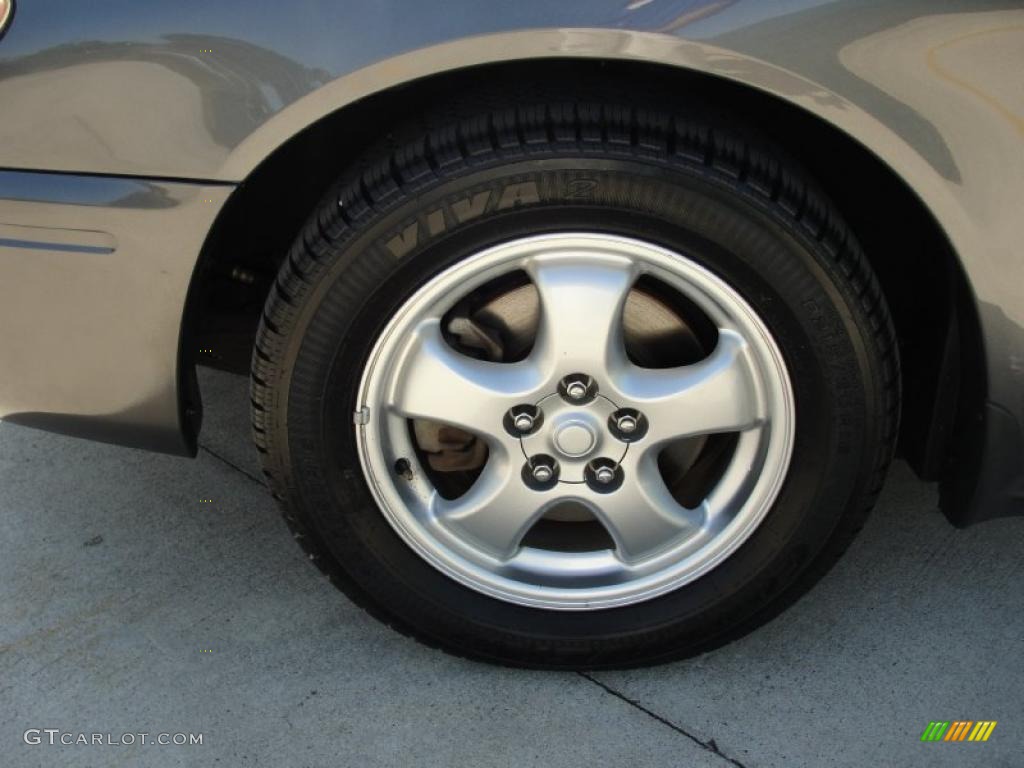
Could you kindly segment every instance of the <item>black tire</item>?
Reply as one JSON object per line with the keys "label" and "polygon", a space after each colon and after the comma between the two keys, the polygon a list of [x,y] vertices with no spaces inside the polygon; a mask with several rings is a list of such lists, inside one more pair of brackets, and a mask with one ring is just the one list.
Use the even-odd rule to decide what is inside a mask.
{"label": "black tire", "polygon": [[[358,604],[402,632],[458,654],[517,665],[578,668],[633,665],[686,656],[718,645],[766,621],[811,586],[845,550],[867,515],[883,482],[897,433],[899,374],[893,328],[883,296],[859,245],[829,202],[797,166],[770,144],[727,120],[633,108],[617,103],[553,99],[504,109],[466,107],[454,116],[424,119],[363,158],[318,207],[282,265],[259,329],[252,369],[253,430],[269,483],[296,538],[319,567]],[[642,603],[598,611],[551,611],[510,604],[465,588],[426,563],[398,537],[374,503],[360,469],[351,421],[360,371],[381,327],[409,294],[438,271],[483,247],[521,234],[573,230],[605,231],[637,237],[689,255],[737,288],[770,328],[793,375],[797,429],[790,471],[774,506],[754,534],[727,561],[683,588]]]}

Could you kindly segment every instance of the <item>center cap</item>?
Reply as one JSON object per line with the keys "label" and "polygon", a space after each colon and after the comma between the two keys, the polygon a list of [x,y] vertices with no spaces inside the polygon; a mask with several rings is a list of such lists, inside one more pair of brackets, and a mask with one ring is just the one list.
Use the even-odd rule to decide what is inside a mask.
{"label": "center cap", "polygon": [[557,449],[566,456],[575,457],[584,456],[592,450],[596,442],[596,436],[592,428],[584,422],[572,420],[559,426],[554,435],[554,442]]}

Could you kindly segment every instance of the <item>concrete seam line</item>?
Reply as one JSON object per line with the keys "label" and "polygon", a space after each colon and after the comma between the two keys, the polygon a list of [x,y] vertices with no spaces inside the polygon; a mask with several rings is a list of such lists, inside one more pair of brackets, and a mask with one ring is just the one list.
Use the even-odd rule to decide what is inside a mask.
{"label": "concrete seam line", "polygon": [[247,477],[251,481],[261,486],[265,487],[263,481],[259,478],[233,462],[209,448],[199,443],[198,448],[202,451],[212,456],[221,462]]}
{"label": "concrete seam line", "polygon": [[744,764],[722,752],[713,738],[705,741],[695,736],[671,721],[644,706],[635,700],[609,686],[585,672],[576,672],[580,676],[601,688],[608,693],[637,709],[655,720],[689,739],[704,749],[720,757],[738,768],[746,768]]}

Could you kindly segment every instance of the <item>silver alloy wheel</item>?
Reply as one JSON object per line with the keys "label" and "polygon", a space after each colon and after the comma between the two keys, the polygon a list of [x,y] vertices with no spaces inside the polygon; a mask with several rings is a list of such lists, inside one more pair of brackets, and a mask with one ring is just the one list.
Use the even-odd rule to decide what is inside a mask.
{"label": "silver alloy wheel", "polygon": [[[360,461],[372,494],[391,525],[410,547],[434,566],[466,587],[515,604],[563,610],[601,609],[645,601],[691,582],[731,555],[756,528],[771,507],[785,478],[791,454],[795,415],[793,392],[781,354],[764,324],[734,288],[684,256],[636,239],[593,233],[567,233],[521,238],[487,249],[442,272],[417,291],[392,318],[374,346],[360,384],[355,418]],[[457,352],[442,336],[442,317],[464,296],[504,274],[521,270],[529,276],[540,298],[541,316],[535,344],[526,359],[511,363],[485,362]],[[717,326],[718,343],[705,360],[675,368],[642,368],[629,361],[623,340],[622,313],[628,293],[640,275],[649,275],[685,295]],[[427,419],[467,431],[487,442],[488,457],[479,477],[465,493],[451,500],[441,495],[418,460],[409,419]],[[730,462],[704,500],[693,508],[683,507],[670,492],[658,468],[658,453],[674,439],[718,433],[738,434]],[[549,509],[568,500],[587,507],[609,533],[615,549],[581,552],[554,551],[522,545],[523,536]],[[510,410],[530,403],[544,414],[539,426],[526,437],[504,426]],[[611,431],[623,412],[640,416],[645,429],[637,436]],[[568,390],[581,373],[590,379],[594,391]],[[555,466],[554,478],[536,465]]]}

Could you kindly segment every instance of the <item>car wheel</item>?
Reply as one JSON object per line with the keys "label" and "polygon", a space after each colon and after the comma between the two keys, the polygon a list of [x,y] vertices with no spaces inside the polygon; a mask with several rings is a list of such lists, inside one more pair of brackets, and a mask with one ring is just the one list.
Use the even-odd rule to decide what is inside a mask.
{"label": "car wheel", "polygon": [[719,644],[767,620],[811,585],[845,549],[875,499],[891,456],[898,418],[898,366],[891,322],[877,282],[850,231],[801,169],[769,143],[723,119],[555,99],[495,110],[467,107],[399,131],[357,163],[318,207],[280,269],[259,329],[252,373],[254,434],[270,484],[296,537],[334,582],[367,609],[401,631],[460,654],[512,664],[575,668],[638,664],[687,655]]}

